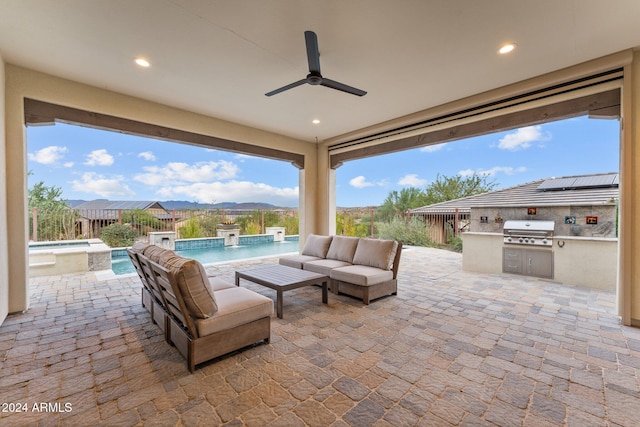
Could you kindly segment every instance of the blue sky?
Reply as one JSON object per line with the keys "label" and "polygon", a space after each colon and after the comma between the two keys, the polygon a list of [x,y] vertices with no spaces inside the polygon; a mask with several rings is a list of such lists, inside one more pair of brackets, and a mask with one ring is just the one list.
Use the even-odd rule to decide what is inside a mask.
{"label": "blue sky", "polygon": [[[298,170],[288,163],[75,126],[56,123],[56,126],[28,127],[28,150],[29,187],[39,181],[62,188],[63,198],[90,200],[101,198],[113,200],[184,200],[202,203],[237,202],[263,202],[289,207],[298,206]],[[336,204],[341,207],[370,206],[381,204],[390,192],[410,186],[424,188],[440,175],[450,176],[477,173],[487,175],[502,188],[548,177],[619,171],[619,122],[615,120],[595,120],[581,117],[418,149],[344,163],[337,171]]]}

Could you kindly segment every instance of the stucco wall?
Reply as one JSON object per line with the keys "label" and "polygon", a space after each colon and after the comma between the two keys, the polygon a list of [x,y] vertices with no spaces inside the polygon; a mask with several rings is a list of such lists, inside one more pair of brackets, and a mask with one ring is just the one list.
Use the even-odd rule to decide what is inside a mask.
{"label": "stucco wall", "polygon": [[[552,250],[554,255],[554,275],[553,280],[561,283],[611,291],[616,291],[618,258],[618,240],[607,238],[595,238],[568,236],[555,236]],[[463,269],[467,271],[493,274],[502,273],[502,263],[503,237],[501,233],[481,233],[469,232],[463,234]]]}
{"label": "stucco wall", "polygon": [[[7,211],[7,192],[6,194],[7,185],[5,142],[5,66],[1,55],[0,58],[0,242],[7,242],[7,231],[9,227]],[[8,313],[9,287],[8,264],[8,246],[5,244],[0,244],[0,323],[5,319]]]}
{"label": "stucco wall", "polygon": [[[27,188],[26,177],[26,148],[24,118],[24,98],[28,98],[187,131],[305,155],[305,169],[300,174],[300,188],[312,191],[301,191],[300,206],[300,231],[301,237],[311,232],[320,233],[319,227],[326,228],[319,224],[317,206],[326,206],[326,201],[318,200],[318,169],[316,144],[298,140],[137,98],[59,78],[6,63],[5,70],[7,79],[5,99],[6,111],[7,140],[3,145],[6,149],[6,173],[8,198],[12,201],[4,218],[8,218],[8,235],[6,240],[12,252],[8,255],[9,275],[9,312],[23,311],[28,307],[28,278],[27,229],[25,217]],[[282,167],[293,167],[284,162]],[[6,252],[6,245],[1,246]]]}
{"label": "stucco wall", "polygon": [[[577,206],[537,207],[535,215],[528,215],[527,207],[505,207],[471,208],[471,220],[470,231],[477,232],[485,232],[502,233],[504,224],[494,219],[498,216],[505,220],[550,220],[555,222],[554,235],[574,235],[572,229],[571,225],[565,224],[565,216],[576,217],[576,225],[580,225],[580,231],[576,235],[586,237],[599,237],[612,238],[616,237],[616,203],[608,203],[603,205]],[[597,224],[586,224],[586,216],[597,216]],[[481,222],[482,216],[487,217],[488,223]]]}

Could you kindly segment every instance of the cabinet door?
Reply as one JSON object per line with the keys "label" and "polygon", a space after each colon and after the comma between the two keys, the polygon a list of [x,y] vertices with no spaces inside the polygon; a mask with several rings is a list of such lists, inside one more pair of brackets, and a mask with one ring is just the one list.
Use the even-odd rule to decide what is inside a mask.
{"label": "cabinet door", "polygon": [[522,268],[523,260],[523,249],[521,248],[503,247],[503,272],[517,274],[522,274],[523,272]]}
{"label": "cabinet door", "polygon": [[553,251],[529,250],[526,253],[524,261],[524,274],[537,277],[546,278],[553,278]]}

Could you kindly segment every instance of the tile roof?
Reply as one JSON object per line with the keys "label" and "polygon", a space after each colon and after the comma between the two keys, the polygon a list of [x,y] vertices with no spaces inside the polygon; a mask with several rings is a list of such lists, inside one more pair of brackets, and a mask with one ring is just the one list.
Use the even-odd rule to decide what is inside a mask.
{"label": "tile roof", "polygon": [[[471,207],[527,207],[595,205],[612,203],[619,198],[619,190],[618,185],[619,173],[608,173],[606,174],[599,174],[557,178],[547,178],[495,191],[444,202],[430,205],[410,210],[412,215],[421,214],[454,213],[456,209],[460,212],[470,212]],[[577,181],[581,187],[577,188],[571,187],[567,189],[558,185],[551,185],[550,181],[573,183]],[[553,190],[542,190],[550,185]]]}

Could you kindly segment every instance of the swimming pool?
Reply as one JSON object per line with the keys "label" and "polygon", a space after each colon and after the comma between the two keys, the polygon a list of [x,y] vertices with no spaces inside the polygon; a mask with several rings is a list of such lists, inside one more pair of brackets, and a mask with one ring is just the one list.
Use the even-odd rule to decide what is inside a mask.
{"label": "swimming pool", "polygon": [[[226,246],[203,249],[177,250],[176,253],[182,256],[195,259],[199,261],[203,264],[236,260],[266,256],[274,256],[294,252],[298,252],[299,245],[297,240],[295,241],[288,241],[232,246]],[[127,255],[123,256],[112,256],[111,264],[113,272],[117,275],[135,273],[135,270]]]}

